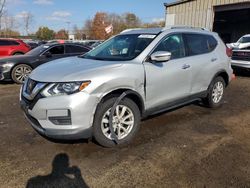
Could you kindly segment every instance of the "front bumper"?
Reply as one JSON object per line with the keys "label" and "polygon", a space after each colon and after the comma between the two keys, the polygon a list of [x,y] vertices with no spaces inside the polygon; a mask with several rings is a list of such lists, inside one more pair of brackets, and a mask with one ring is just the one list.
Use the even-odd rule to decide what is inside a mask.
{"label": "front bumper", "polygon": [[[46,137],[54,139],[69,140],[73,140],[90,138],[92,135],[92,130],[93,116],[96,108],[97,102],[97,97],[88,94],[84,92],[80,92],[75,94],[70,95],[42,98],[39,99],[33,103],[29,103],[22,95],[20,98],[20,103],[26,117],[34,129],[40,134]],[[60,119],[70,117],[70,121],[59,121]],[[51,119],[58,119],[57,123]]]}
{"label": "front bumper", "polygon": [[237,67],[250,69],[250,61],[235,60],[231,60],[232,67]]}
{"label": "front bumper", "polygon": [[11,81],[12,80],[11,76],[11,72],[9,71],[3,71],[1,67],[0,68],[0,81]]}

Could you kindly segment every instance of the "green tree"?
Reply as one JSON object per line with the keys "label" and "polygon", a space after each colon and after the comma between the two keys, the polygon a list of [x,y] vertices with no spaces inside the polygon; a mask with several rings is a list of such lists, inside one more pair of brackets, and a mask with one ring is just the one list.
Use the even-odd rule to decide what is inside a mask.
{"label": "green tree", "polygon": [[47,27],[39,27],[38,31],[36,33],[36,37],[41,40],[50,40],[54,39],[55,33],[55,32]]}

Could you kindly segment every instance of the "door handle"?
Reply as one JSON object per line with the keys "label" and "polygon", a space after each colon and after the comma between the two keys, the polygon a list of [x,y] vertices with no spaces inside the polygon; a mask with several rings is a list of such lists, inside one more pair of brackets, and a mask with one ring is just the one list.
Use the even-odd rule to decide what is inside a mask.
{"label": "door handle", "polygon": [[217,58],[213,58],[212,57],[211,62],[213,62],[217,61]]}
{"label": "door handle", "polygon": [[189,64],[184,64],[182,67],[182,69],[187,69],[191,67]]}

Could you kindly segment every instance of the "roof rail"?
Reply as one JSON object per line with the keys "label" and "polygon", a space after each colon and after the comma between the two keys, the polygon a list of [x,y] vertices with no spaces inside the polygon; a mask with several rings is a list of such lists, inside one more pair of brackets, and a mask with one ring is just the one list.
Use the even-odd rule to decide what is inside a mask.
{"label": "roof rail", "polygon": [[173,29],[195,29],[199,30],[210,31],[208,28],[198,27],[189,26],[183,25],[174,25],[172,26],[166,27],[162,30]]}
{"label": "roof rail", "polygon": [[131,29],[126,29],[121,32],[121,33],[130,32],[128,31],[140,30],[144,28],[129,28]]}

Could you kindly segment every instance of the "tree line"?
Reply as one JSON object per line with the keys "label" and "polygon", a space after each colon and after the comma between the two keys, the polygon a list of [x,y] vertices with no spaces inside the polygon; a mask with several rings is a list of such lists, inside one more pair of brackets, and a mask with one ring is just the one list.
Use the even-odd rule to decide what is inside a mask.
{"label": "tree line", "polygon": [[[84,25],[81,29],[76,25],[74,25],[70,33],[74,34],[75,39],[79,40],[84,39],[93,39],[104,40],[108,38],[113,35],[115,35],[126,29],[131,28],[136,28],[141,27],[145,28],[150,27],[162,27],[166,24],[164,21],[145,23],[137,16],[133,13],[115,14],[113,13],[97,12],[93,18],[85,21]],[[19,37],[24,35],[28,38],[32,38],[41,40],[64,39],[68,39],[69,33],[66,29],[60,29],[59,31],[55,31],[52,29],[45,26],[40,26],[35,33],[30,32],[30,28],[34,25],[34,16],[29,12],[22,12],[18,17],[10,16],[5,8],[6,4],[6,0],[0,0],[0,37]],[[108,33],[105,32],[105,28],[112,25],[112,32]],[[19,31],[20,27],[22,27],[22,29],[25,33],[21,34]]]}

